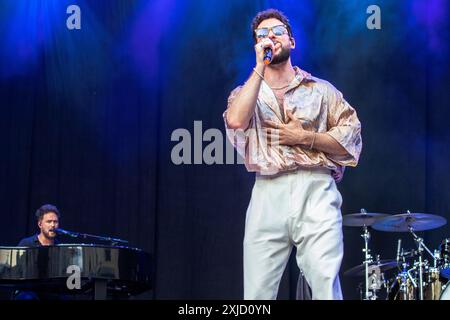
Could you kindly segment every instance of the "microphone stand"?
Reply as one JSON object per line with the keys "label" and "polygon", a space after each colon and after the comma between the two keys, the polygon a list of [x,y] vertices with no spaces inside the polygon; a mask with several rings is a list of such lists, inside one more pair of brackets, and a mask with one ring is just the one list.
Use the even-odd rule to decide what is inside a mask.
{"label": "microphone stand", "polygon": [[83,233],[72,232],[68,233],[63,233],[70,236],[74,238],[78,238],[87,239],[89,238],[98,240],[103,241],[110,242],[112,246],[119,244],[119,243],[123,244],[127,244],[128,242],[127,240],[117,239],[119,238],[106,237],[88,234]]}

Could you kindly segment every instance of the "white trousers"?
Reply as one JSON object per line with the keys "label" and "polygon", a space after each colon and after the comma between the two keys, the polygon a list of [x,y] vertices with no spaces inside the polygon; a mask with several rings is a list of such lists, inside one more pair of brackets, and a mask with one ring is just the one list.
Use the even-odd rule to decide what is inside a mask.
{"label": "white trousers", "polygon": [[263,176],[257,175],[246,217],[244,244],[244,299],[260,299],[265,300],[276,299],[281,278],[293,247],[297,248],[296,260],[299,267],[303,272],[312,292],[312,299],[329,300],[342,300],[342,293],[338,275],[343,255],[342,217],[340,209],[342,202],[342,198],[331,175],[329,169],[298,170],[274,176]]}

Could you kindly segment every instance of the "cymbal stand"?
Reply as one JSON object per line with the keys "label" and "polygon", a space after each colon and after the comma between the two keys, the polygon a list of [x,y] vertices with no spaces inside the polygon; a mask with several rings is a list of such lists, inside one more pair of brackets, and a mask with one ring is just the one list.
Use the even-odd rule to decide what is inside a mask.
{"label": "cymbal stand", "polygon": [[[373,274],[369,276],[369,282],[370,290],[372,291],[371,294],[370,299],[373,300],[377,300],[378,296],[377,295],[377,291],[379,290],[380,284],[380,280],[378,275],[375,270],[371,273]],[[381,278],[381,273],[380,276]]]}
{"label": "cymbal stand", "polygon": [[[423,265],[424,263],[422,258],[422,254],[423,250],[427,251],[431,256],[434,260],[436,260],[436,256],[432,253],[424,243],[422,238],[418,237],[414,232],[413,228],[409,226],[409,231],[412,235],[414,239],[417,243],[418,245],[419,265],[419,299],[423,301]],[[436,264],[436,261],[434,261],[434,264]]]}
{"label": "cymbal stand", "polygon": [[[379,267],[376,267],[371,270],[371,274],[369,277],[369,287],[371,291],[370,301],[371,300],[377,300],[378,298],[377,293],[384,285],[385,289],[387,287],[386,282],[384,275]],[[376,265],[380,265],[380,257],[381,256],[377,255],[376,260]]]}
{"label": "cymbal stand", "polygon": [[409,300],[409,294],[410,294],[409,290],[410,290],[407,284],[407,279],[408,277],[414,287],[415,288],[417,288],[417,285],[415,281],[413,276],[411,275],[411,271],[415,268],[407,269],[409,265],[407,262],[406,262],[402,252],[402,267],[401,271],[397,277],[401,282],[400,283],[400,290],[399,290],[403,295],[403,300]]}
{"label": "cymbal stand", "polygon": [[397,277],[401,281],[400,284],[399,293],[402,294],[403,294],[403,300],[407,300],[407,294],[406,290],[408,289],[407,284],[406,286],[407,281],[406,279],[408,274],[406,269],[408,265],[407,264],[405,261],[403,261],[402,266],[402,270]]}
{"label": "cymbal stand", "polygon": [[399,293],[403,296],[403,300],[409,300],[410,295],[411,293],[407,281],[409,279],[414,288],[417,288],[417,285],[411,272],[413,270],[415,270],[415,267],[408,269],[409,265],[405,258],[411,254],[411,252],[404,252],[403,248],[401,248],[401,240],[399,240],[397,255],[397,260],[399,272],[394,281],[387,291],[389,296],[389,292],[395,285],[396,281],[400,282]]}
{"label": "cymbal stand", "polygon": [[370,234],[366,225],[364,225],[363,228],[364,232],[361,236],[363,237],[365,244],[363,251],[365,255],[365,261],[364,259],[365,269],[365,293],[364,300],[370,300],[371,295],[369,293],[369,264],[372,263],[372,258],[370,254],[370,249],[369,251],[368,245],[370,237]]}
{"label": "cymbal stand", "polygon": [[406,271],[408,277],[413,285],[414,288],[417,288],[417,284],[415,280],[414,281],[414,277],[411,274],[411,270],[413,270],[416,268],[412,268]]}
{"label": "cymbal stand", "polygon": [[437,268],[438,266],[437,264],[441,257],[440,256],[440,251],[438,250],[434,250],[434,255],[433,253],[434,261],[434,268]]}

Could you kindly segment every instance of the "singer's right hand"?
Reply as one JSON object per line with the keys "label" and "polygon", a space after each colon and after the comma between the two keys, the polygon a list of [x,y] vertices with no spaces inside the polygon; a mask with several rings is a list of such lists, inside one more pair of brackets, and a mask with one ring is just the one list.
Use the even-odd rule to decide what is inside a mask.
{"label": "singer's right hand", "polygon": [[259,65],[264,65],[265,67],[264,60],[264,49],[269,48],[271,48],[273,53],[275,50],[275,46],[272,40],[268,38],[265,38],[259,42],[254,46],[256,55],[256,64]]}

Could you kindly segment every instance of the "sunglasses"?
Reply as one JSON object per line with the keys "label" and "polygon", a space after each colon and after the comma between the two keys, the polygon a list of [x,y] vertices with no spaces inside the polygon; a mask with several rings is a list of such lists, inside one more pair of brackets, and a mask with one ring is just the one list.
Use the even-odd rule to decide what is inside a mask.
{"label": "sunglasses", "polygon": [[277,25],[272,27],[266,28],[259,28],[255,30],[255,34],[258,39],[266,38],[269,34],[270,31],[272,31],[275,36],[280,36],[286,33],[287,33],[287,29],[285,25]]}

